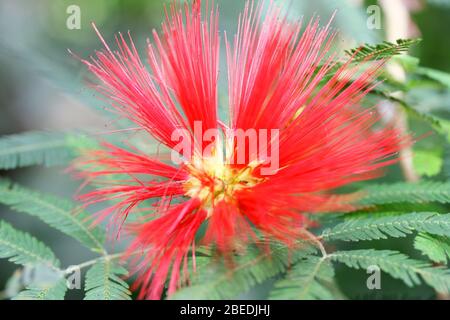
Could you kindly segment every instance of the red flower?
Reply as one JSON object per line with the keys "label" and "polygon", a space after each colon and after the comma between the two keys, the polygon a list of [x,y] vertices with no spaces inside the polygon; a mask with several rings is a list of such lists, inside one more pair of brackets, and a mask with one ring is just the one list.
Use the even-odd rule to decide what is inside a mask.
{"label": "red flower", "polygon": [[[194,140],[192,150],[179,166],[136,149],[128,150],[104,143],[104,149],[87,153],[81,174],[91,182],[110,176],[121,175],[120,179],[106,179],[101,182],[111,184],[81,196],[86,205],[113,199],[115,204],[100,213],[99,219],[112,215],[119,225],[148,199],[155,199],[144,222],[129,226],[137,234],[129,249],[130,253],[142,250],[144,258],[134,262],[140,274],[136,283],[141,287],[141,298],[159,299],[169,278],[168,294],[172,294],[182,281],[179,270],[187,268],[188,253],[195,259],[195,242],[214,245],[224,254],[258,237],[280,241],[290,246],[299,237],[307,222],[301,213],[343,209],[327,191],[354,182],[378,177],[380,168],[393,163],[401,138],[392,128],[372,128],[379,120],[373,109],[364,109],[358,105],[373,87],[383,61],[363,70],[350,64],[351,59],[339,67],[336,63],[336,54],[328,55],[335,35],[328,26],[321,28],[314,18],[301,33],[301,23],[289,23],[277,7],[270,3],[267,14],[263,15],[262,5],[247,4],[239,21],[238,30],[232,42],[226,41],[229,88],[229,125],[220,122],[218,114],[219,36],[217,10],[207,8],[208,17],[203,19],[199,1],[194,1],[192,7],[186,4],[183,9],[173,3],[166,17],[161,36],[154,32],[154,44],[149,44],[147,53],[150,70],[144,65],[130,37],[129,44],[121,34],[117,37],[118,51],[112,51],[101,37],[105,50],[96,53],[96,58],[83,61],[99,81],[98,90],[112,101],[113,111],[131,120],[164,145],[179,152],[179,140],[173,138],[174,132],[181,132],[180,138]],[[252,151],[250,139],[239,145],[238,138],[229,135],[240,130],[268,131],[266,146]],[[210,140],[208,145],[196,131],[205,132],[210,129],[220,129],[225,135],[225,148],[216,140]],[[200,240],[199,227],[206,224],[206,231]],[[273,160],[277,166],[267,170]]]}

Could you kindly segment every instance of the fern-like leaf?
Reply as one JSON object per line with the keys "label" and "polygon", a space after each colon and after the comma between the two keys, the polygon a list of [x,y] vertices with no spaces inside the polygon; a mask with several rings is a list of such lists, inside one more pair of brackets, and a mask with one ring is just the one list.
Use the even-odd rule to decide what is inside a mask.
{"label": "fern-like leaf", "polygon": [[383,271],[395,278],[401,280],[410,287],[421,284],[422,280],[437,291],[443,293],[450,293],[450,270],[442,267],[432,267],[429,263],[412,259],[403,254],[396,251],[367,249],[367,250],[338,251],[329,255],[329,258],[334,261],[346,264],[349,267],[359,269],[363,268],[366,269],[370,266],[376,265]]}
{"label": "fern-like leaf", "polygon": [[193,278],[193,285],[182,289],[171,296],[171,299],[224,299],[235,298],[240,294],[246,292],[254,286],[261,283],[270,278],[285,271],[290,262],[294,262],[303,257],[311,254],[317,250],[309,245],[299,250],[291,253],[283,245],[275,245],[271,251],[261,251],[254,247],[249,247],[244,255],[235,257],[234,262],[234,267],[230,267],[221,261],[214,261],[197,270]]}
{"label": "fern-like leaf", "polygon": [[412,106],[402,99],[396,97],[385,91],[376,89],[371,91],[371,95],[372,94],[382,97],[393,102],[397,103],[411,116],[426,123],[432,127],[435,131],[443,135],[449,140],[450,134],[450,121],[432,114],[423,112],[418,110]]}
{"label": "fern-like leaf", "polygon": [[0,203],[4,204],[19,212],[26,213],[35,216],[56,229],[76,239],[89,248],[97,252],[103,252],[104,233],[100,228],[91,226],[90,217],[87,213],[79,209],[71,202],[51,195],[41,194],[11,183],[5,180],[0,180]]}
{"label": "fern-like leaf", "polygon": [[270,299],[303,300],[309,300],[324,299],[329,300],[335,298],[329,287],[332,286],[334,274],[334,270],[330,262],[325,259],[327,258],[311,256],[299,262],[289,271],[287,276],[274,284],[274,288],[270,294]]}
{"label": "fern-like leaf", "polygon": [[51,249],[41,242],[27,233],[18,230],[14,228],[9,224],[3,221],[0,221],[0,258],[7,258],[12,262],[22,265],[40,265],[49,267],[58,270],[60,262],[55,256]]}
{"label": "fern-like leaf", "polygon": [[131,300],[130,295],[131,293],[128,288],[128,284],[119,276],[124,276],[128,274],[127,270],[109,260],[105,260],[100,262],[99,262],[89,269],[86,275],[85,289],[86,293],[85,300]]}
{"label": "fern-like leaf", "polygon": [[385,41],[381,43],[374,45],[366,44],[354,49],[348,50],[346,52],[348,55],[353,56],[354,61],[358,62],[370,60],[377,60],[384,59],[400,54],[409,50],[412,45],[419,43],[422,39],[400,39],[393,43]]}
{"label": "fern-like leaf", "polygon": [[31,286],[26,289],[18,294],[13,300],[64,300],[65,295],[67,290],[66,279],[63,278],[55,283],[41,286]]}
{"label": "fern-like leaf", "polygon": [[24,133],[5,136],[0,138],[0,169],[13,169],[19,167],[23,167],[35,165],[42,165],[49,166],[60,165],[68,162],[73,156],[71,149],[68,146],[65,134],[46,132],[26,132]]}
{"label": "fern-like leaf", "polygon": [[358,201],[358,204],[365,206],[378,205],[396,203],[427,203],[431,202],[446,203],[450,203],[450,182],[440,182],[427,181],[413,184],[411,183],[401,183],[376,185],[365,188],[361,193],[361,197]]}
{"label": "fern-like leaf", "polygon": [[425,232],[437,235],[450,236],[450,214],[440,214],[428,212],[413,213],[398,215],[389,215],[377,217],[372,215],[365,217],[354,218],[339,224],[332,228],[325,230],[322,235],[325,240],[337,240],[350,241],[371,240],[386,239],[389,237],[399,238],[397,237],[404,237],[414,231]]}
{"label": "fern-like leaf", "polygon": [[437,236],[424,233],[420,233],[415,239],[414,243],[414,247],[425,255],[429,257],[433,262],[446,264],[449,259],[450,261],[450,239],[447,237]]}

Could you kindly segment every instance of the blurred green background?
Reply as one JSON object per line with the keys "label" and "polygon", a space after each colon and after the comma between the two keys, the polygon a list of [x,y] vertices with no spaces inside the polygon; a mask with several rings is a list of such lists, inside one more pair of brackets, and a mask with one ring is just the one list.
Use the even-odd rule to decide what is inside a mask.
{"label": "blurred green background", "polygon": [[[68,49],[83,57],[87,57],[102,46],[90,25],[94,21],[105,38],[112,42],[114,33],[130,31],[139,50],[144,50],[146,38],[151,37],[152,28],[158,29],[163,18],[164,5],[171,1],[152,0],[0,0],[0,135],[11,134],[31,130],[69,130],[77,128],[88,128],[95,132],[107,131],[113,122],[102,110],[103,102],[97,99],[93,91],[86,87],[87,74],[81,64],[68,53]],[[378,4],[376,0],[365,1],[361,0],[289,0],[277,2],[284,3],[293,17],[305,16],[306,21],[313,14],[318,14],[324,23],[337,10],[334,26],[341,32],[336,45],[345,50],[363,43],[377,43],[386,38],[385,17],[382,13],[379,29],[368,29],[367,22],[370,17],[369,6]],[[389,0],[405,3],[410,18],[407,36],[423,38],[423,42],[414,48],[412,55],[419,57],[423,66],[450,72],[450,1],[440,0]],[[0,206],[0,217],[29,232],[50,245],[66,266],[91,258],[91,253],[69,239],[35,219],[13,213]],[[48,168],[38,167],[0,173],[29,187],[63,196],[71,197],[79,184],[64,172],[64,168]],[[424,88],[415,92],[422,103],[420,108],[430,109],[447,118],[450,107],[449,92],[429,92]],[[231,34],[235,31],[237,18],[244,5],[245,0],[215,0],[221,11],[221,29]],[[343,284],[346,295],[356,298],[369,297],[365,285],[365,274],[342,268],[341,273],[354,273],[345,277],[350,283]],[[69,30],[65,24],[69,16],[66,10],[71,5],[78,5],[81,11],[81,29]],[[14,273],[16,266],[1,260],[0,265],[0,292],[9,277]],[[400,284],[393,281],[380,297],[403,298],[396,290]],[[226,96],[226,75],[222,70],[220,94]],[[432,290],[424,289],[419,295],[425,299],[432,294]],[[414,128],[414,132],[427,132],[430,128]],[[426,140],[432,145],[440,143],[437,138]],[[69,297],[77,298],[77,290],[71,290]],[[245,297],[260,297],[256,291],[250,293]],[[402,246],[402,241],[389,247]]]}

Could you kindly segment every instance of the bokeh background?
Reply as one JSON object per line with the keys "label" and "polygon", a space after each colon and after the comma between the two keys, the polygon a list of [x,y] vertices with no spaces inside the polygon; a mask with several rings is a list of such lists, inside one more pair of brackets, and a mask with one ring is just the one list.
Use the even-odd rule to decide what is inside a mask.
{"label": "bokeh background", "polygon": [[[90,25],[94,21],[105,38],[112,42],[114,33],[130,31],[138,48],[142,51],[153,27],[158,29],[163,18],[163,8],[169,1],[155,0],[0,0],[0,135],[12,134],[32,130],[72,130],[86,127],[92,132],[103,132],[114,126],[114,119],[109,118],[102,109],[103,104],[86,85],[87,73],[80,63],[69,54],[68,49],[82,57],[87,57],[102,46]],[[337,11],[334,26],[341,31],[336,45],[339,50],[352,48],[363,43],[376,43],[386,39],[389,35],[386,29],[386,14],[382,9],[380,28],[371,29],[367,27],[371,5],[381,5],[375,0],[281,0],[289,9],[291,15],[298,18],[302,16],[307,20],[314,14],[318,14],[325,23],[336,9]],[[424,42],[414,48],[411,54],[419,58],[422,66],[450,72],[450,0],[388,0],[394,3],[398,2],[407,10],[408,28],[403,31],[405,37],[422,37]],[[38,220],[14,213],[0,206],[0,217],[14,224],[17,228],[26,230],[50,245],[66,266],[91,258],[91,254],[72,240],[49,228]],[[67,197],[72,197],[78,185],[62,168],[50,168],[38,167],[5,172],[0,171],[0,176],[6,176],[29,187]],[[450,107],[450,94],[446,91],[430,92],[424,89],[415,92],[421,102],[420,108],[433,111],[447,118]],[[215,0],[221,10],[221,29],[231,34],[235,31],[237,18],[244,5],[245,0]],[[364,274],[346,277],[354,282],[343,284],[345,293],[352,298],[364,298],[366,294]],[[69,15],[66,11],[70,5],[77,5],[81,10],[81,29],[71,30],[65,25]],[[0,265],[0,292],[9,277],[14,273],[16,266],[1,260]],[[222,71],[220,95],[226,100],[226,76]],[[426,298],[433,293],[429,290],[419,288],[421,297]],[[385,297],[395,298],[395,281],[392,290],[385,292]],[[260,297],[258,291],[247,293],[246,297]],[[68,297],[76,298],[78,293],[73,289]],[[413,128],[419,132],[426,132],[430,128]],[[392,172],[394,176],[399,177],[399,172]],[[440,143],[432,139],[428,143]],[[354,272],[346,269],[338,272]],[[399,17],[403,17],[402,12],[398,12]]]}

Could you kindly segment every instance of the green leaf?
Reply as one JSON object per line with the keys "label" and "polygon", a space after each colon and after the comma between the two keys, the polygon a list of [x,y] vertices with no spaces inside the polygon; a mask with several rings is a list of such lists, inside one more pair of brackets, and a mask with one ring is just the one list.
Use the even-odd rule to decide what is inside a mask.
{"label": "green leaf", "polygon": [[170,297],[172,299],[224,299],[235,298],[240,294],[246,292],[254,286],[261,283],[270,278],[285,271],[290,263],[295,263],[298,259],[316,252],[316,249],[307,245],[301,249],[290,253],[285,246],[274,244],[272,250],[262,251],[254,247],[249,247],[244,255],[235,257],[232,266],[221,261],[215,261],[206,265],[202,269],[198,268],[197,272],[193,277],[193,285],[180,290]]}
{"label": "green leaf", "polygon": [[392,60],[399,63],[405,70],[407,72],[414,72],[418,68],[420,63],[420,59],[406,54],[405,54],[394,56]]}
{"label": "green leaf", "polygon": [[62,278],[55,283],[53,283],[41,286],[31,286],[26,289],[18,294],[17,296],[12,299],[17,300],[64,300],[65,294],[67,290],[66,279]]}
{"label": "green leaf", "polygon": [[353,241],[387,239],[389,237],[400,238],[412,233],[413,231],[426,232],[437,235],[450,236],[450,214],[440,214],[428,212],[413,213],[398,215],[391,215],[375,217],[368,213],[366,217],[353,218],[345,222],[341,223],[330,229],[326,229],[322,235],[324,239],[328,241],[333,240]]}
{"label": "green leaf", "polygon": [[333,285],[334,270],[333,269],[332,264],[323,257],[319,257],[311,256],[297,263],[288,273],[286,277],[276,282],[273,289],[270,294],[270,299],[295,300],[310,300],[323,299],[330,300],[335,298],[329,287]]}
{"label": "green leaf", "polygon": [[68,147],[72,149],[74,153],[74,154],[78,155],[90,150],[97,150],[102,148],[101,144],[95,139],[90,136],[86,134],[78,133],[80,134],[68,134],[66,138],[67,143]]}
{"label": "green leaf", "polygon": [[131,291],[129,291],[128,284],[119,276],[125,276],[128,274],[127,270],[109,260],[105,260],[95,264],[94,266],[89,269],[86,275],[85,289],[86,293],[85,300],[130,300]]}
{"label": "green leaf", "polygon": [[58,269],[60,262],[55,256],[51,249],[27,233],[17,230],[7,223],[3,221],[0,221],[0,258],[7,258],[12,262],[22,265],[42,265],[50,267],[54,269]]}
{"label": "green leaf", "polygon": [[437,82],[442,85],[448,88],[450,88],[450,74],[442,71],[429,68],[421,67],[419,67],[416,71],[416,73],[426,77]]}
{"label": "green leaf", "polygon": [[397,43],[392,43],[385,41],[379,44],[374,45],[366,44],[354,49],[348,50],[345,52],[350,56],[354,56],[354,62],[358,62],[370,60],[378,60],[388,58],[400,54],[409,50],[411,46],[420,42],[421,42],[421,39],[400,39],[395,42]]}
{"label": "green leaf", "polygon": [[450,239],[447,237],[431,235],[424,233],[420,233],[415,239],[414,243],[414,247],[425,255],[429,257],[433,262],[446,264],[448,259],[450,259]]}
{"label": "green leaf", "polygon": [[450,293],[450,270],[442,267],[432,267],[429,263],[412,259],[403,254],[396,251],[367,249],[367,250],[338,251],[329,255],[330,260],[346,264],[349,268],[366,269],[371,266],[377,266],[383,271],[389,274],[394,278],[402,280],[405,284],[411,287],[422,283],[422,281],[432,287],[437,291],[441,293]]}
{"label": "green leaf", "polygon": [[374,185],[366,188],[361,191],[361,197],[357,203],[364,206],[377,205],[396,203],[427,203],[431,202],[446,203],[450,203],[450,182],[444,182],[425,181],[417,183],[402,183]]}
{"label": "green leaf", "polygon": [[91,226],[90,215],[75,206],[72,202],[50,195],[38,193],[22,187],[5,180],[0,180],[0,203],[4,204],[19,212],[26,213],[35,216],[56,229],[76,239],[92,250],[98,252],[103,252],[104,233],[100,228]]}
{"label": "green leaf", "polygon": [[427,150],[414,150],[414,155],[413,162],[414,168],[417,173],[422,176],[432,177],[438,175],[441,171],[443,166],[443,162],[442,155],[435,151]]}
{"label": "green leaf", "polygon": [[72,159],[73,155],[71,150],[67,145],[66,135],[61,133],[41,132],[27,132],[23,133],[0,137],[0,169],[13,169],[19,167],[23,167],[35,165],[42,165],[49,166],[60,165],[66,163]]}

